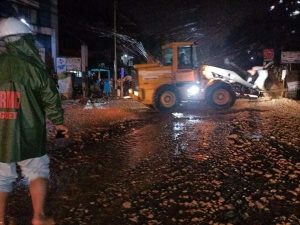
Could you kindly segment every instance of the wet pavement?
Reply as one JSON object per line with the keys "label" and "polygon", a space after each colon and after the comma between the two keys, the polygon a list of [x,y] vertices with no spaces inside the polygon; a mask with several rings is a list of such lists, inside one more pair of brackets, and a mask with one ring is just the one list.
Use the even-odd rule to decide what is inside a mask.
{"label": "wet pavement", "polygon": [[[300,106],[299,102],[288,100],[255,101],[241,100],[230,110],[217,112],[201,106],[194,107],[188,106],[188,110],[182,109],[172,114],[161,114],[148,110],[136,111],[134,116],[105,127],[93,123],[81,128],[80,132],[68,141],[58,140],[51,140],[48,147],[51,160],[51,176],[50,189],[47,205],[47,214],[53,216],[58,224],[65,225],[77,224],[102,225],[149,224],[237,224],[245,225],[300,224]],[[31,212],[30,198],[23,183],[20,179],[16,184],[14,194],[10,197],[9,214],[21,224],[29,224]]]}

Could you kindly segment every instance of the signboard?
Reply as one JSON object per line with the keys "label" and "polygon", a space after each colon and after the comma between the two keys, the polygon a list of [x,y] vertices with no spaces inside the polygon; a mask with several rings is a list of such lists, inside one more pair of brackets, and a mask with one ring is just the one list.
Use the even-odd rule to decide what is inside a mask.
{"label": "signboard", "polygon": [[57,73],[61,73],[69,71],[81,71],[81,58],[72,58],[62,57],[58,57],[57,60]]}
{"label": "signboard", "polygon": [[288,91],[296,91],[300,90],[300,81],[295,81],[291,82],[287,82]]}
{"label": "signboard", "polygon": [[263,52],[264,61],[272,61],[274,58],[274,49],[264,49]]}
{"label": "signboard", "polygon": [[281,57],[281,63],[300,63],[300,51],[289,51],[285,52],[282,52]]}

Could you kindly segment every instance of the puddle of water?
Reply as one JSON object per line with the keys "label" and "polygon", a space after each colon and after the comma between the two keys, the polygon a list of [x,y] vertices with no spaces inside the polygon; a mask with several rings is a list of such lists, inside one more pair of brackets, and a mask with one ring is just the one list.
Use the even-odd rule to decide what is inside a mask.
{"label": "puddle of water", "polygon": [[175,141],[176,145],[174,152],[175,157],[176,156],[180,155],[189,151],[189,143],[191,143],[191,140],[194,140],[194,135],[195,129],[194,129],[197,124],[201,123],[201,120],[199,116],[195,116],[190,114],[178,113],[174,113],[172,114],[174,119],[180,119],[180,121],[174,121],[172,124],[172,131],[173,140]]}
{"label": "puddle of water", "polygon": [[194,119],[189,119],[188,123],[191,124],[197,124],[201,122],[201,119],[196,119],[192,118]]}
{"label": "puddle of water", "polygon": [[105,107],[107,104],[107,102],[101,102],[97,103],[98,102],[94,103],[94,107],[98,109],[103,109],[107,107]]}
{"label": "puddle of water", "polygon": [[184,123],[182,122],[174,122],[173,125],[173,130],[174,132],[183,131],[184,127]]}
{"label": "puddle of water", "polygon": [[187,145],[188,147],[187,143],[177,143],[175,148],[174,155],[177,156],[183,154],[185,151],[186,153]]}
{"label": "puddle of water", "polygon": [[176,118],[183,118],[184,114],[182,113],[172,113],[173,117]]}
{"label": "puddle of water", "polygon": [[202,117],[189,114],[181,113],[172,113],[173,118],[180,119],[185,119],[191,121],[200,121],[198,120],[202,119]]}
{"label": "puddle of water", "polygon": [[181,149],[180,144],[177,144],[175,150],[174,155],[176,155],[176,156],[181,154]]}
{"label": "puddle of water", "polygon": [[86,110],[96,109],[94,108],[99,109],[103,109],[107,107],[105,106],[109,103],[105,102],[94,102],[94,103],[90,100],[88,100],[84,108]]}

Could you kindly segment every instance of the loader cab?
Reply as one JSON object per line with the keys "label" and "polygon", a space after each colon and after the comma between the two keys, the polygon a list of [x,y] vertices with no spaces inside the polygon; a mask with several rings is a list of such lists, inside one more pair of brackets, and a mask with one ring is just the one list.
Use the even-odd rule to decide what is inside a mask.
{"label": "loader cab", "polygon": [[169,44],[162,46],[162,60],[163,66],[171,66],[172,73],[175,78],[176,82],[195,82],[196,80],[195,68],[197,67],[197,62],[196,49],[193,42],[174,42]]}
{"label": "loader cab", "polygon": [[162,46],[162,61],[164,66],[172,66],[173,69],[192,69],[196,67],[197,67],[197,59],[196,50],[195,46],[193,42],[174,42],[169,44]]}

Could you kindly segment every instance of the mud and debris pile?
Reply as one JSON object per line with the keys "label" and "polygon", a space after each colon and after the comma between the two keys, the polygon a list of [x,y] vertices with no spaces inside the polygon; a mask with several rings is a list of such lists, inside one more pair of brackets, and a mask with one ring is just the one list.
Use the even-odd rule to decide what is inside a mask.
{"label": "mud and debris pile", "polygon": [[[109,118],[112,114],[101,109],[99,113],[76,110],[77,105],[66,105],[66,120],[73,134],[73,138],[60,146],[60,140],[49,141],[49,152],[51,159],[51,172],[50,193],[47,203],[47,214],[52,215],[59,224],[113,225],[118,224],[167,224],[262,225],[300,225],[300,185],[299,181],[300,171],[300,102],[284,99],[265,101],[238,101],[235,107],[227,111],[217,112],[204,109],[180,112],[176,114],[141,113],[137,111],[121,110],[108,122]],[[30,216],[30,198],[23,194],[26,190],[21,179],[17,184],[9,206],[9,213],[18,219],[26,221]],[[95,115],[106,117],[104,121],[95,120]],[[124,105],[129,106],[126,101]]]}

